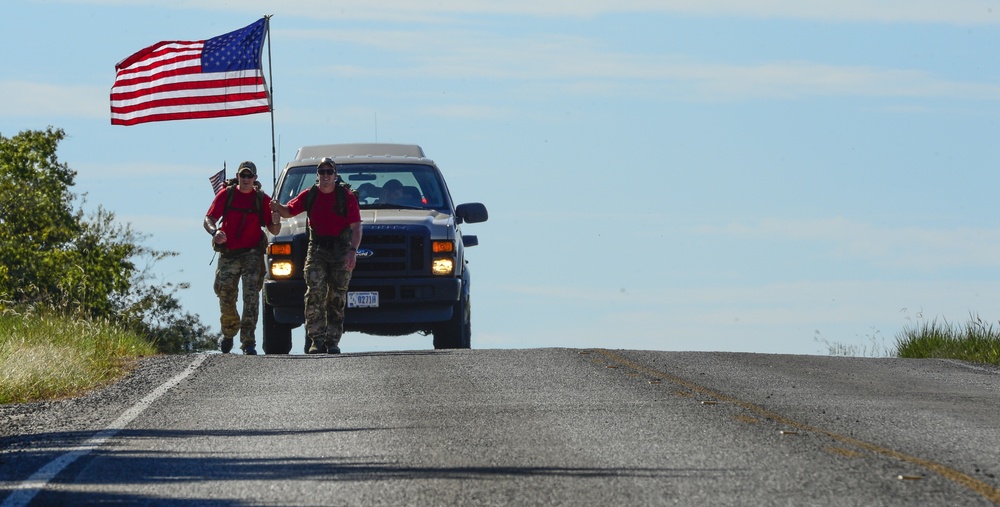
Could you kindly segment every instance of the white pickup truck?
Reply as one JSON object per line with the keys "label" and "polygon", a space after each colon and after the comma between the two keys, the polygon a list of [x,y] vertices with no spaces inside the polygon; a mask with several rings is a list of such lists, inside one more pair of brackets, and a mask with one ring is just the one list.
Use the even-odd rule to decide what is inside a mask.
{"label": "white pickup truck", "polygon": [[[477,236],[461,234],[461,224],[484,222],[489,218],[486,208],[482,203],[454,204],[441,172],[416,144],[338,144],[303,147],[299,149],[294,160],[288,163],[277,180],[274,198],[284,204],[315,183],[317,163],[324,157],[332,157],[336,162],[340,179],[349,185],[358,198],[361,212],[363,235],[349,289],[344,331],[357,331],[374,335],[433,334],[433,348],[471,348],[470,274],[465,257],[465,248],[478,244]],[[304,323],[304,299],[305,285],[302,274],[309,238],[306,223],[306,213],[282,221],[281,232],[270,238],[266,257],[267,273],[263,290],[263,351],[268,354],[288,354],[291,349],[291,330]]]}

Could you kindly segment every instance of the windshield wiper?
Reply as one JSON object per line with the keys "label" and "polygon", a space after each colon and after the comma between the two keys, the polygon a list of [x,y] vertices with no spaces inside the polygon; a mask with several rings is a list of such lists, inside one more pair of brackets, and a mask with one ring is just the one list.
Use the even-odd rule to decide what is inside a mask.
{"label": "windshield wiper", "polygon": [[359,207],[362,209],[396,209],[419,210],[425,210],[425,208],[418,206],[413,206],[400,204],[390,203],[377,203],[373,204],[364,204]]}

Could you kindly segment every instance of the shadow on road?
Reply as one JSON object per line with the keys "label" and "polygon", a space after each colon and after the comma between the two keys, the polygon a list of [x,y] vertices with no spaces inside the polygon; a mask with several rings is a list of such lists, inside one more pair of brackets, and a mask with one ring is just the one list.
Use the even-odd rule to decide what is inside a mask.
{"label": "shadow on road", "polygon": [[[251,501],[192,498],[165,498],[140,494],[93,492],[102,488],[131,491],[149,488],[163,491],[162,484],[189,485],[199,483],[247,482],[254,488],[268,489],[266,483],[311,482],[349,482],[368,483],[386,481],[454,480],[520,480],[533,477],[549,477],[573,479],[600,478],[687,478],[721,474],[732,474],[733,470],[709,470],[617,467],[513,466],[422,466],[387,462],[377,457],[283,457],[251,458],[221,455],[193,455],[189,447],[181,447],[166,454],[161,450],[139,451],[131,450],[119,451],[113,445],[94,450],[75,462],[56,477],[32,500],[34,505],[58,505],[85,504],[158,505],[188,504],[228,506],[257,504]],[[34,446],[13,452],[9,449],[2,455],[5,461],[16,460],[22,477],[3,477],[6,487],[0,488],[0,501],[13,492],[10,487],[92,435],[78,432],[33,435]],[[115,437],[115,441],[143,439],[196,439],[226,437],[237,438],[307,436],[314,439],[330,433],[378,431],[391,428],[344,428],[338,429],[253,431],[236,433],[229,431],[173,431],[123,430]],[[72,491],[60,491],[62,485],[71,486]],[[88,490],[81,498],[81,487]],[[170,489],[182,496],[181,489]]]}

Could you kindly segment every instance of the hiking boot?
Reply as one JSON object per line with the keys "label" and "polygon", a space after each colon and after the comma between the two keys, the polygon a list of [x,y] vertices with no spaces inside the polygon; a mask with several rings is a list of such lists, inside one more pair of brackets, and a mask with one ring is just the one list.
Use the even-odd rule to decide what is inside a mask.
{"label": "hiking boot", "polygon": [[340,354],[341,352],[340,348],[337,346],[331,346],[327,348],[327,353],[330,354]]}
{"label": "hiking boot", "polygon": [[245,355],[257,355],[257,351],[256,351],[254,346],[248,346],[243,349],[244,356]]}
{"label": "hiking boot", "polygon": [[324,344],[318,343],[314,341],[312,345],[308,348],[307,354],[324,354],[328,352]]}
{"label": "hiking boot", "polygon": [[225,354],[231,352],[233,345],[233,338],[232,337],[228,338],[223,338],[220,343],[220,351]]}

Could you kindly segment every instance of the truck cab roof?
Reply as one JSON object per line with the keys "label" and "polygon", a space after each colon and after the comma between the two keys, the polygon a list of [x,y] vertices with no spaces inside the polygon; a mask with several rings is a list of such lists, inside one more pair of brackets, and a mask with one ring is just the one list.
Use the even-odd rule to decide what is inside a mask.
{"label": "truck cab roof", "polygon": [[409,157],[427,160],[421,146],[410,144],[375,143],[348,143],[346,144],[335,144],[304,146],[298,149],[295,157],[295,161],[301,161],[326,157],[338,158],[349,157]]}

